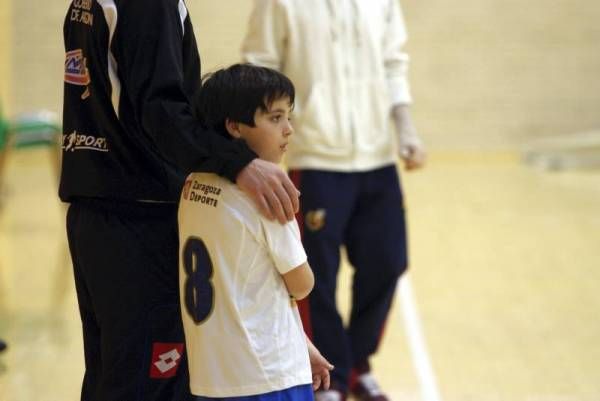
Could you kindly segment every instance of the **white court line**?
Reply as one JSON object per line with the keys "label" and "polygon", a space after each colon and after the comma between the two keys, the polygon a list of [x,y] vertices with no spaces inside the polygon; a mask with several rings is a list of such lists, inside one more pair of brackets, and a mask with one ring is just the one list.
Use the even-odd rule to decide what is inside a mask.
{"label": "white court line", "polygon": [[422,397],[423,401],[442,401],[438,389],[435,375],[431,366],[430,360],[426,345],[422,331],[420,321],[414,300],[411,282],[407,274],[404,274],[398,284],[401,303],[401,309],[409,345],[417,377],[420,384]]}

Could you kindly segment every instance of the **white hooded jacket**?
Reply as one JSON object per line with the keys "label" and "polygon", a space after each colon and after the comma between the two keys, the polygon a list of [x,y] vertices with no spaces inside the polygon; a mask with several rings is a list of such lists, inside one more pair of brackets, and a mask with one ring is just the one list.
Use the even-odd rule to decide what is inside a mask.
{"label": "white hooded jacket", "polygon": [[291,169],[314,169],[349,172],[369,170],[395,163],[397,158],[394,136],[390,127],[390,111],[392,104],[410,104],[411,98],[406,75],[408,57],[402,50],[406,40],[406,31],[398,0],[256,0],[242,50],[244,61],[279,70],[288,76],[296,87],[296,99],[293,125],[296,133],[292,136],[286,163]]}

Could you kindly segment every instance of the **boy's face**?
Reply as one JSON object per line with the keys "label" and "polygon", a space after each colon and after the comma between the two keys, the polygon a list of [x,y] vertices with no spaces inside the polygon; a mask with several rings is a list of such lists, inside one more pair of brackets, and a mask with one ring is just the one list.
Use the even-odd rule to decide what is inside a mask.
{"label": "boy's face", "polygon": [[291,105],[288,97],[275,100],[266,112],[260,109],[256,111],[254,116],[255,126],[253,127],[240,123],[238,126],[239,137],[243,138],[251,149],[262,159],[276,163],[280,162],[284,153],[287,149],[289,137],[293,132],[293,128],[290,122]]}

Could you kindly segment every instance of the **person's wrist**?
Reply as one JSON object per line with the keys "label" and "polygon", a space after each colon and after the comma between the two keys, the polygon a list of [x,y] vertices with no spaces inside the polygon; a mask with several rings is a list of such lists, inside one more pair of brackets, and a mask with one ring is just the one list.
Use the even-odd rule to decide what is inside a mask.
{"label": "person's wrist", "polygon": [[247,167],[252,161],[258,157],[254,152],[247,147],[242,147],[240,152],[237,157],[225,163],[223,176],[229,179],[231,182],[236,183],[239,175],[243,169]]}

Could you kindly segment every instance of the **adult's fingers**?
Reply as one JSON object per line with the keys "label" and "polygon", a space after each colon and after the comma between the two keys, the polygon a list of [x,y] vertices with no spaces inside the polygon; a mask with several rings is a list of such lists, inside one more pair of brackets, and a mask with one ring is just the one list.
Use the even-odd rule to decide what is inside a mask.
{"label": "adult's fingers", "polygon": [[241,189],[253,198],[264,216],[270,219],[276,218],[282,225],[294,219],[294,215],[299,209],[299,193],[289,178],[281,168],[275,164],[259,159],[254,159],[248,166],[241,171],[237,178],[236,182]]}
{"label": "adult's fingers", "polygon": [[293,213],[294,214],[298,213],[300,206],[299,198],[300,194],[299,190],[295,186],[287,175],[285,173],[281,183],[291,202]]}
{"label": "adult's fingers", "polygon": [[262,193],[257,193],[255,197],[255,201],[260,211],[264,216],[270,220],[273,220],[275,217],[271,210],[271,208]]}
{"label": "adult's fingers", "polygon": [[269,206],[270,211],[273,216],[280,222],[278,223],[285,224],[288,220],[283,206],[278,196],[274,190],[268,187],[265,191],[264,196]]}
{"label": "adult's fingers", "polygon": [[282,206],[283,211],[285,215],[286,220],[289,221],[293,220],[295,213],[295,209],[291,198],[289,193],[285,189],[283,185],[275,185],[274,191]]}

